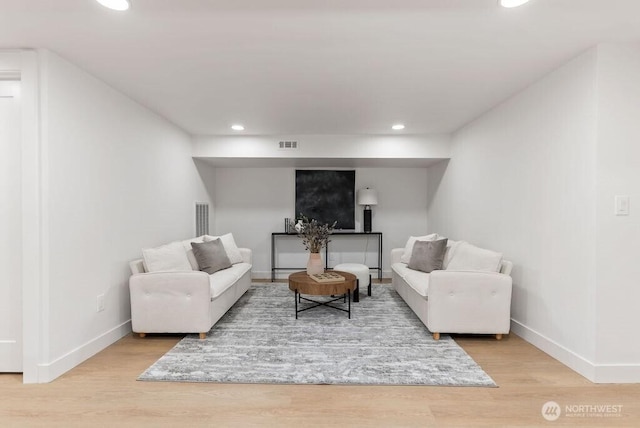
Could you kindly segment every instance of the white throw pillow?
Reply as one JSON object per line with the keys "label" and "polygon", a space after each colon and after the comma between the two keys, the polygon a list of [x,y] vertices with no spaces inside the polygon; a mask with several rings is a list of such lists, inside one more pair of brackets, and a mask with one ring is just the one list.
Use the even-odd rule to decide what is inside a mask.
{"label": "white throw pillow", "polygon": [[144,261],[148,272],[175,271],[191,271],[192,269],[191,265],[187,257],[186,252],[182,243],[177,241],[168,244],[153,248],[142,249]]}
{"label": "white throw pillow", "polygon": [[226,234],[221,236],[213,236],[205,235],[204,240],[209,241],[219,238],[221,241],[224,247],[231,264],[235,264],[243,262],[242,256],[238,247],[231,232]]}
{"label": "white throw pillow", "polygon": [[498,272],[501,265],[503,254],[480,248],[466,242],[462,242],[458,246],[446,269],[449,270],[465,270]]}
{"label": "white throw pillow", "polygon": [[401,262],[407,264],[410,262],[412,251],[413,253],[413,247],[416,241],[433,241],[438,239],[437,233],[433,233],[428,235],[416,237],[410,236],[405,246],[404,252],[400,259]]}
{"label": "white throw pillow", "polygon": [[[445,252],[443,263],[443,269],[447,269],[449,263],[453,257],[456,251],[460,244],[464,243],[466,241],[458,241],[448,240],[447,244],[447,248]],[[444,238],[441,236],[439,236],[439,238]]]}

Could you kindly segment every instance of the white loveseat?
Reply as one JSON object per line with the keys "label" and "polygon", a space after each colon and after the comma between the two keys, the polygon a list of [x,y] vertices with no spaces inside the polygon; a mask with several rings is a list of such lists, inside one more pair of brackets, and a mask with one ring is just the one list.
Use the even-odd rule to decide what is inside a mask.
{"label": "white loveseat", "polygon": [[[484,250],[462,241],[448,241],[442,269],[428,273],[408,268],[408,260],[411,249],[408,241],[406,248],[399,248],[391,250],[392,285],[433,335],[437,341],[442,333],[494,334],[498,340],[510,331],[510,316],[512,285],[511,271],[512,263],[503,259],[501,254]],[[479,258],[487,256],[492,260],[488,267],[486,261],[472,259],[477,254]],[[482,270],[476,269],[480,265]]]}
{"label": "white loveseat", "polygon": [[232,235],[228,234],[220,238],[226,238],[225,250],[229,247],[228,242],[235,248],[230,248],[233,263],[230,267],[211,274],[201,271],[191,249],[191,242],[203,243],[205,236],[181,242],[191,269],[153,272],[148,272],[143,258],[129,262],[132,273],[129,281],[130,289],[132,330],[143,337],[148,333],[199,333],[200,338],[204,338],[209,330],[248,289],[251,284],[252,252],[249,248],[236,248]]}

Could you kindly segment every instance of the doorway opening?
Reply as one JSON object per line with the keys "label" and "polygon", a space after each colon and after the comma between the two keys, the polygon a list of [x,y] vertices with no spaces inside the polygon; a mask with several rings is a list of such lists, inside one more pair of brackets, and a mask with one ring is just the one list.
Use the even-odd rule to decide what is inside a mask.
{"label": "doorway opening", "polygon": [[21,85],[18,75],[3,73],[0,77],[0,237],[0,308],[0,372],[23,372],[22,286],[22,190],[21,133],[22,127],[20,93]]}

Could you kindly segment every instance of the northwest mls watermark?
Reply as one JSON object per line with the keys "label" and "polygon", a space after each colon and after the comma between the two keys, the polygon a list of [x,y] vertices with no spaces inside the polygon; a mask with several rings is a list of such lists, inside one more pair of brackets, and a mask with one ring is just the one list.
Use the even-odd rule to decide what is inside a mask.
{"label": "northwest mls watermark", "polygon": [[557,421],[560,417],[567,418],[615,418],[622,417],[623,405],[615,404],[567,404],[563,406],[553,401],[548,401],[542,406],[541,413],[544,419],[551,421]]}

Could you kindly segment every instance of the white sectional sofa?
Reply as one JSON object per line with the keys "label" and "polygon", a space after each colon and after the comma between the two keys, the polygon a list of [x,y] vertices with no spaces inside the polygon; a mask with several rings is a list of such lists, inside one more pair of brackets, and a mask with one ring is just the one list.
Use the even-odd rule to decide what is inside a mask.
{"label": "white sectional sofa", "polygon": [[[434,270],[428,273],[408,268],[408,258],[411,254],[411,246],[409,241],[406,248],[399,248],[391,250],[392,285],[438,341],[441,333],[495,334],[498,340],[510,331],[510,316],[512,285],[511,271],[512,263],[503,259],[501,254],[482,249],[463,241],[448,241],[441,270]],[[435,238],[430,235],[419,238]]]}
{"label": "white sectional sofa", "polygon": [[192,242],[201,243],[217,237],[204,236],[156,248],[161,255],[166,256],[167,251],[171,253],[173,258],[182,259],[179,249],[182,246],[187,263],[185,267],[184,260],[174,261],[167,268],[155,266],[155,270],[161,271],[149,272],[147,258],[130,261],[132,275],[129,282],[130,286],[132,330],[143,337],[148,333],[199,333],[200,338],[204,338],[209,330],[248,289],[251,284],[252,250],[245,248],[237,248],[231,234],[220,237],[232,266],[211,274],[201,271],[191,247]]}

